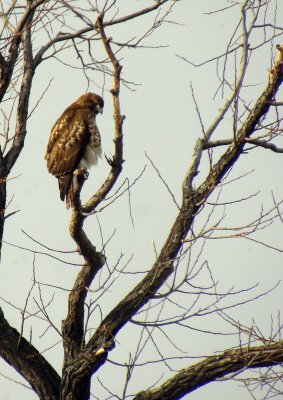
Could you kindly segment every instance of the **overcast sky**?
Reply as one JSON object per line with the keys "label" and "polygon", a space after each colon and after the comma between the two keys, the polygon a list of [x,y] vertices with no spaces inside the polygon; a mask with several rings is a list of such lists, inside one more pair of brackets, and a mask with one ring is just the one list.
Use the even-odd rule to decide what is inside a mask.
{"label": "overcast sky", "polygon": [[[191,94],[191,83],[198,102],[205,128],[210,125],[225,101],[227,93],[216,92],[219,85],[215,61],[196,68],[176,56],[180,55],[198,64],[225,52],[229,40],[239,21],[240,5],[220,13],[209,13],[230,4],[223,0],[190,2],[178,1],[168,19],[176,23],[165,24],[142,44],[149,46],[161,46],[155,49],[125,50],[121,53],[124,80],[134,82],[130,90],[122,85],[121,100],[122,113],[127,117],[124,123],[125,161],[120,183],[127,178],[131,184],[146,169],[131,191],[130,197],[126,194],[101,213],[88,219],[85,226],[88,234],[98,249],[113,235],[106,249],[108,264],[113,267],[122,253],[121,267],[132,259],[126,269],[131,272],[148,270],[155,258],[155,251],[160,249],[177,214],[177,207],[151,164],[152,160],[178,201],[181,201],[181,185],[190,161],[196,139],[203,135]],[[79,270],[79,266],[65,264],[51,257],[14,247],[18,246],[52,255],[75,264],[81,264],[83,259],[73,254],[59,254],[48,250],[31,240],[23,231],[39,242],[50,248],[65,251],[76,250],[68,231],[70,213],[60,200],[56,179],[48,174],[44,157],[51,127],[66,107],[88,90],[103,95],[105,102],[104,114],[96,118],[102,137],[103,152],[107,155],[113,154],[113,110],[110,90],[113,83],[108,79],[103,90],[102,76],[95,70],[91,78],[98,84],[89,87],[82,73],[54,60],[43,62],[36,73],[31,99],[31,110],[50,82],[50,86],[39,105],[30,117],[25,147],[11,175],[11,180],[8,184],[8,198],[12,200],[8,211],[20,211],[6,221],[0,273],[1,306],[10,324],[20,330],[21,313],[10,306],[8,301],[23,309],[32,282],[34,265],[37,280],[42,283],[70,289]],[[208,261],[220,292],[235,291],[259,284],[252,292],[227,300],[227,304],[243,301],[271,289],[281,279],[283,263],[280,252],[243,239],[227,240],[208,240],[200,257],[200,263]],[[273,205],[272,191],[277,201],[283,198],[282,174],[283,168],[283,155],[258,149],[243,156],[227,180],[248,174],[243,178],[224,187],[219,202],[234,201],[257,194],[243,203],[235,203],[226,208],[223,227],[240,226],[252,221]],[[176,362],[173,368],[185,367],[195,360],[188,358],[210,355],[239,344],[239,338],[231,335],[232,328],[214,315],[191,319],[192,328],[225,332],[226,336],[204,334],[175,328],[176,342],[188,359]],[[230,315],[248,326],[256,322],[265,335],[269,335],[272,315],[276,326],[282,300],[281,285],[269,295],[230,311]],[[60,374],[63,354],[59,336],[51,328],[45,333],[47,325],[38,318],[26,320],[24,334],[28,339],[32,325],[32,343],[42,351],[58,342],[56,346],[45,352],[46,357]],[[263,49],[256,52],[251,60],[247,83],[251,85],[244,92],[247,104],[252,104],[267,82],[272,52],[271,44],[267,44]],[[217,383],[207,386],[186,397],[195,400],[207,398],[214,399],[251,399],[247,390],[235,382]],[[138,273],[127,277],[121,276],[104,298],[100,305],[104,316],[142,278]],[[67,292],[42,285],[42,295],[46,303],[55,297],[47,310],[59,330],[67,308]],[[151,26],[154,16],[149,15],[108,30],[115,41],[122,42],[145,31]],[[128,361],[130,351],[134,351],[137,328],[131,325],[117,336],[116,348],[109,356],[110,360],[124,363]],[[154,366],[138,369],[129,393],[149,387],[160,378],[161,382],[173,374],[167,369],[160,371]],[[100,185],[107,176],[109,167],[103,155],[97,167],[93,168],[82,192],[82,197],[85,201]],[[32,400],[37,398],[31,391],[0,376],[0,399],[15,399]],[[107,384],[110,374],[116,378],[110,384],[110,389],[119,395],[126,371],[107,363],[99,373],[101,381]],[[276,221],[257,237],[283,250],[282,222]],[[128,1],[122,0],[119,12],[121,16],[152,3],[151,1]],[[217,138],[232,137],[232,117],[228,116],[219,127]],[[0,372],[26,384],[12,369],[0,360]],[[68,64],[76,65],[77,61],[73,51],[69,50],[59,56]],[[38,308],[32,297],[39,299],[39,291],[34,287],[28,308],[31,312]],[[99,390],[101,400],[108,397],[94,379],[93,391]],[[209,283],[209,276],[203,273],[198,282],[200,286]],[[198,180],[205,176],[207,166],[204,162]],[[168,346],[164,336],[156,336],[162,346]],[[192,261],[197,259],[200,246],[192,252]],[[252,35],[251,42],[257,45],[262,38]],[[223,208],[216,211],[215,221],[223,214]],[[93,327],[97,326],[98,311],[94,316]],[[278,4],[278,15],[283,15],[282,5]],[[97,54],[102,55],[102,49],[97,45]],[[205,297],[199,307],[207,303]],[[93,290],[100,283],[94,282]],[[155,349],[149,345],[149,353]]]}

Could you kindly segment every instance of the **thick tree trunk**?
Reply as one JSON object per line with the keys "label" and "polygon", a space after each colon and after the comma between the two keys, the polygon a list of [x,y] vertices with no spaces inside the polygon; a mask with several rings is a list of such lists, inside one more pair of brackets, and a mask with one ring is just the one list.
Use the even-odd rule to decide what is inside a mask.
{"label": "thick tree trunk", "polygon": [[87,360],[72,360],[71,356],[67,356],[69,357],[69,362],[65,363],[64,369],[62,373],[63,378],[62,379],[61,387],[60,400],[89,400],[90,396],[91,374],[90,369],[87,364]]}

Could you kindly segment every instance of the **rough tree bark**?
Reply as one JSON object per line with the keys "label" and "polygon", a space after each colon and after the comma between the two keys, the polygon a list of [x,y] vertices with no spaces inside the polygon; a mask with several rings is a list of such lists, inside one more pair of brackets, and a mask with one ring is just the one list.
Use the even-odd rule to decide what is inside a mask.
{"label": "rough tree bark", "polygon": [[142,392],[135,396],[133,400],[176,400],[180,399],[185,395],[190,393],[196,390],[200,387],[232,373],[243,371],[250,368],[255,368],[266,367],[282,363],[283,357],[283,342],[279,342],[274,344],[256,347],[245,347],[235,350],[228,350],[218,356],[209,357],[198,363],[188,368],[181,370],[172,378],[159,387],[155,389]]}
{"label": "rough tree bark", "polygon": [[0,356],[26,379],[37,394],[40,399],[57,400],[59,397],[60,381],[60,377],[50,364],[45,359],[38,351],[35,347],[30,344],[27,340],[20,335],[18,331],[10,326],[4,316],[3,312],[0,310]]}

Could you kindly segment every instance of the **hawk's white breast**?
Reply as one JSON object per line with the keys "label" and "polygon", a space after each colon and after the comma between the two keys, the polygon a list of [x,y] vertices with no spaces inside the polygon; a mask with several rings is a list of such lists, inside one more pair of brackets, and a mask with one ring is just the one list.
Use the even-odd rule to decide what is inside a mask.
{"label": "hawk's white breast", "polygon": [[88,144],[85,151],[84,155],[79,164],[79,168],[90,169],[91,166],[96,165],[99,157],[101,157],[101,147],[94,147],[90,144]]}
{"label": "hawk's white breast", "polygon": [[78,166],[79,168],[90,169],[91,166],[96,165],[99,157],[101,157],[101,143],[100,134],[94,117],[88,124],[88,129],[90,133],[90,138],[89,142],[86,147],[85,151],[81,160]]}

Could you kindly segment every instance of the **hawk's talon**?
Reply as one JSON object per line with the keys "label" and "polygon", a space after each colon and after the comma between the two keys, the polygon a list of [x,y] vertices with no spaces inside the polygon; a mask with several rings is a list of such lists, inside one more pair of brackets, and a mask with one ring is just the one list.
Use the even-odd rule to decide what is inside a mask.
{"label": "hawk's talon", "polygon": [[106,160],[111,167],[114,168],[120,167],[120,162],[116,160],[116,159],[115,155],[114,157],[109,157],[105,155]]}
{"label": "hawk's talon", "polygon": [[84,168],[79,168],[75,170],[73,174],[78,178],[82,180],[87,180],[89,176],[89,172]]}
{"label": "hawk's talon", "polygon": [[111,167],[113,167],[114,162],[114,158],[110,157],[109,157],[105,155],[106,160]]}

